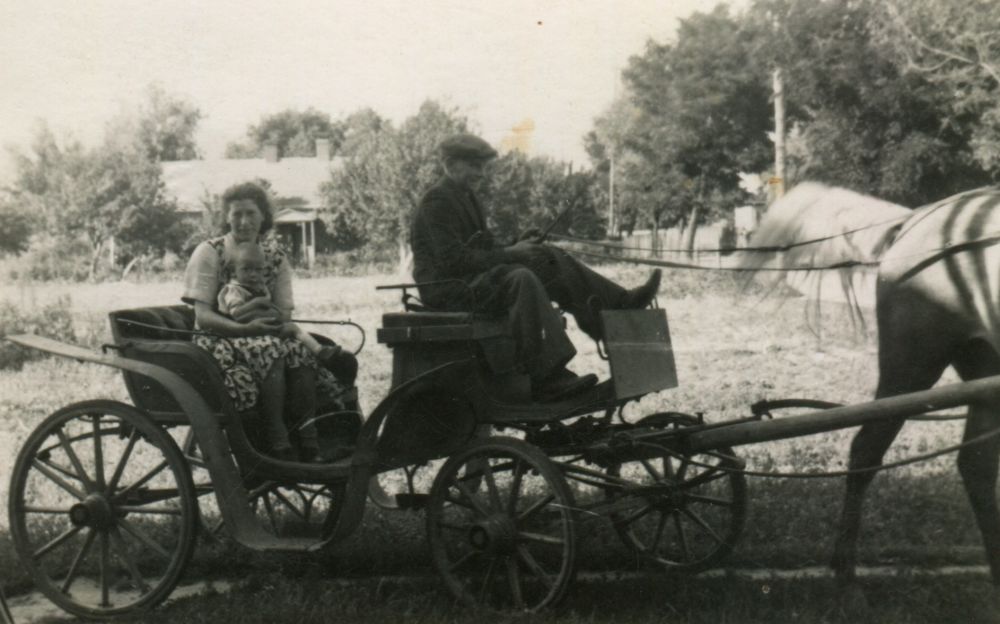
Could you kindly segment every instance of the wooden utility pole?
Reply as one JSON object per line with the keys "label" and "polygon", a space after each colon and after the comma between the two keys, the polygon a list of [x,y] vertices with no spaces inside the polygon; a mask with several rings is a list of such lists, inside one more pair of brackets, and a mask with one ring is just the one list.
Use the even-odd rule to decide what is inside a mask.
{"label": "wooden utility pole", "polygon": [[775,135],[774,139],[775,149],[775,172],[770,181],[771,201],[775,200],[783,196],[785,189],[785,108],[782,69],[778,67],[773,70],[773,91],[775,126]]}
{"label": "wooden utility pole", "polygon": [[606,233],[607,238],[614,238],[616,234],[615,209],[615,162],[614,149],[612,146],[609,159],[610,163],[609,174],[609,200]]}

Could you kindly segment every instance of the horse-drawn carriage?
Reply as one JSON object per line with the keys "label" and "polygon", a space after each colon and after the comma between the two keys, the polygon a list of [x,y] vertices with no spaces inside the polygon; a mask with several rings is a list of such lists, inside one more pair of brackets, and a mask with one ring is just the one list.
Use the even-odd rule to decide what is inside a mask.
{"label": "horse-drawn carriage", "polygon": [[[236,414],[224,389],[222,372],[209,355],[190,343],[194,316],[183,306],[116,311],[110,317],[114,341],[99,353],[30,334],[7,337],[20,345],[122,370],[133,405],[105,400],[78,402],[49,415],[26,440],[13,469],[9,504],[11,533],[19,556],[41,591],[64,609],[82,616],[112,616],[154,606],[171,594],[191,556],[199,530],[214,532],[224,527],[236,542],[257,550],[315,552],[334,546],[358,527],[369,495],[385,507],[425,509],[431,557],[449,589],[464,603],[519,610],[538,610],[562,598],[575,571],[577,523],[586,518],[609,517],[627,545],[663,566],[684,569],[705,568],[728,551],[739,533],[746,505],[743,476],[719,470],[740,465],[728,448],[695,457],[653,442],[697,423],[696,418],[674,413],[655,414],[630,424],[621,417],[625,404],[644,395],[676,384],[664,310],[605,311],[602,355],[610,362],[610,378],[566,400],[533,402],[526,378],[514,367],[514,345],[504,321],[464,313],[412,311],[385,314],[377,338],[393,350],[392,389],[363,423],[358,412],[331,412],[317,417],[323,443],[349,447],[347,457],[324,465],[283,461],[258,452],[247,414]],[[429,491],[411,478],[407,490],[391,496],[378,485],[378,474],[413,470],[430,462],[440,465]],[[199,507],[199,498],[214,496],[218,524]],[[673,538],[663,537],[668,519]]]}
{"label": "horse-drawn carriage", "polygon": [[[364,422],[356,412],[331,412],[317,420],[327,444],[348,445],[351,453],[327,465],[282,461],[260,453],[224,390],[222,372],[212,359],[188,341],[194,319],[183,306],[112,312],[113,343],[97,352],[31,335],[7,336],[16,344],[122,370],[133,405],[104,400],[72,404],[47,417],[28,438],[16,460],[10,488],[10,527],[17,553],[39,587],[54,603],[79,616],[113,616],[155,606],[172,592],[192,554],[198,532],[225,529],[233,540],[252,549],[309,553],[333,547],[359,527],[368,498],[386,507],[425,510],[431,559],[453,595],[465,604],[522,611],[546,608],[564,596],[576,570],[576,538],[580,522],[609,520],[625,545],[660,569],[695,572],[714,565],[732,549],[743,526],[747,496],[742,464],[730,447],[878,422],[896,422],[910,415],[984,401],[1000,394],[1000,376],[843,407],[792,401],[779,404],[823,408],[815,413],[765,421],[770,405],[762,404],[747,418],[715,424],[675,411],[629,419],[623,412],[629,402],[676,384],[664,310],[602,311],[604,338],[600,351],[609,363],[610,377],[588,390],[557,402],[533,402],[525,379],[513,365],[513,344],[504,322],[460,313],[411,311],[384,314],[378,340],[393,349],[393,386]],[[403,470],[408,488],[391,497],[379,485],[379,475]],[[429,490],[412,477],[416,466],[439,465]],[[214,527],[198,503],[201,496],[214,498],[219,520]]]}

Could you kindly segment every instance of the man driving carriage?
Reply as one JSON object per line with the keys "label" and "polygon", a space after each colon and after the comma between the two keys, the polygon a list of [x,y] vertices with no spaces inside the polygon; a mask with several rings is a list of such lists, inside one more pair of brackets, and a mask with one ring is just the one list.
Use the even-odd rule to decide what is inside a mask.
{"label": "man driving carriage", "polygon": [[577,376],[565,367],[577,352],[568,337],[560,314],[552,305],[553,301],[574,316],[578,326],[593,339],[600,340],[602,330],[598,312],[602,309],[641,309],[649,306],[658,291],[661,274],[656,269],[642,286],[628,290],[599,274],[558,248],[543,244],[537,230],[524,233],[514,245],[499,245],[488,227],[486,214],[474,191],[483,177],[485,165],[498,154],[484,139],[465,133],[444,140],[440,146],[445,175],[424,194],[414,217],[410,238],[414,261],[414,279],[418,282],[421,299],[426,305],[447,310],[480,312],[508,317],[517,345],[517,360],[531,379],[534,399],[550,400],[572,395],[597,383],[594,375]]}

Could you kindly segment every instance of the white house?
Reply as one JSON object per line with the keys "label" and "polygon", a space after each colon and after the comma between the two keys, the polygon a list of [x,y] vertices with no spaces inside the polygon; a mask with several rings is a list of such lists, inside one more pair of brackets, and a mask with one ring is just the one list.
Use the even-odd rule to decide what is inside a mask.
{"label": "white house", "polygon": [[340,166],[340,159],[331,159],[329,139],[316,139],[316,157],[299,157],[281,158],[276,145],[265,145],[264,158],[195,160],[166,162],[162,163],[164,180],[167,191],[177,202],[181,212],[193,215],[204,212],[204,200],[223,193],[231,185],[257,179],[267,180],[279,204],[275,218],[277,232],[291,238],[294,252],[311,268],[315,260],[317,226],[319,211],[324,205],[320,189],[322,184],[330,180],[331,172]]}

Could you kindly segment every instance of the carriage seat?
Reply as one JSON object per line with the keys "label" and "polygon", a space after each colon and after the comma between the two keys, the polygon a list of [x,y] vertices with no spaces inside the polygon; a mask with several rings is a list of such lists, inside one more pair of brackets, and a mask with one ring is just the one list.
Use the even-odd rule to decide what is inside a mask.
{"label": "carriage seat", "polygon": [[474,340],[480,340],[510,335],[509,326],[505,318],[490,317],[467,312],[423,311],[425,312],[408,312],[386,313],[382,315],[382,327],[377,330],[378,342],[390,345],[402,343]]}
{"label": "carriage seat", "polygon": [[195,330],[195,320],[193,307],[181,304],[170,306],[160,306],[112,311],[109,316],[115,341],[134,339],[159,340],[175,340],[190,341],[190,335],[182,332]]}
{"label": "carriage seat", "polygon": [[[195,388],[213,411],[220,414],[232,407],[225,393],[222,372],[209,354],[191,343],[191,331],[195,329],[193,307],[181,304],[170,306],[158,306],[111,311],[109,315],[112,335],[123,356],[162,366],[176,373]],[[156,420],[184,422],[186,417],[171,395],[155,381],[144,376],[124,371],[125,384],[135,406],[150,413]]]}

